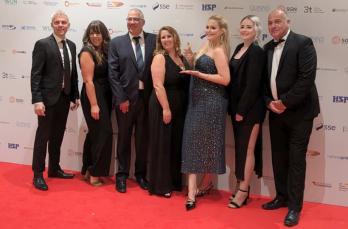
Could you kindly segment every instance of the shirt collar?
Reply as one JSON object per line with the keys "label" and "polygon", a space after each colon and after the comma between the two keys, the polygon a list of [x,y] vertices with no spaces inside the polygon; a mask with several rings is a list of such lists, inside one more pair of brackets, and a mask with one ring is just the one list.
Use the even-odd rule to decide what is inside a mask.
{"label": "shirt collar", "polygon": [[65,40],[66,42],[66,39],[62,39],[57,36],[53,33],[53,35],[55,39],[58,44],[61,43],[62,40]]}
{"label": "shirt collar", "polygon": [[140,40],[144,40],[144,35],[143,30],[138,36],[134,36],[130,33],[129,32],[129,36],[131,40],[132,42],[133,40],[133,38],[136,37],[140,37]]}

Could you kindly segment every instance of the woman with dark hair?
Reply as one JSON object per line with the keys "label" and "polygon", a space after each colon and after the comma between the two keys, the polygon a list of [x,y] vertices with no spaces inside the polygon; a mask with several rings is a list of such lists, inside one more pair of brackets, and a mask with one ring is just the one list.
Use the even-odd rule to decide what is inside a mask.
{"label": "woman with dark hair", "polygon": [[249,195],[249,187],[253,169],[259,177],[262,175],[262,123],[265,115],[266,109],[263,99],[262,93],[263,83],[262,76],[264,72],[265,60],[265,55],[263,50],[258,44],[258,42],[261,31],[260,19],[253,15],[248,15],[241,20],[240,25],[240,36],[243,42],[237,46],[229,63],[231,74],[234,78],[230,85],[230,112],[233,126],[235,145],[235,173],[239,186],[235,195],[232,197],[228,206],[231,208],[239,208],[243,205],[246,205]]}
{"label": "woman with dark hair", "polygon": [[84,115],[88,128],[88,132],[84,143],[83,156],[83,166],[81,172],[93,187],[102,185],[100,177],[109,175],[109,171],[111,158],[112,144],[112,129],[110,117],[111,109],[111,91],[108,80],[108,69],[107,58],[108,46],[110,39],[109,33],[105,25],[101,21],[97,20],[91,22],[88,26],[83,37],[83,47],[79,55],[79,60],[83,81],[83,85],[81,93],[81,102]]}
{"label": "woman with dark hair", "polygon": [[149,193],[163,196],[169,198],[172,191],[181,191],[182,185],[180,168],[181,164],[181,151],[183,128],[186,110],[187,100],[187,94],[189,82],[189,76],[180,74],[180,71],[188,68],[188,63],[181,54],[180,47],[180,40],[178,34],[175,29],[169,26],[164,26],[158,32],[156,44],[156,48],[151,68],[154,89],[151,95],[149,105],[149,123],[150,127],[149,152]]}

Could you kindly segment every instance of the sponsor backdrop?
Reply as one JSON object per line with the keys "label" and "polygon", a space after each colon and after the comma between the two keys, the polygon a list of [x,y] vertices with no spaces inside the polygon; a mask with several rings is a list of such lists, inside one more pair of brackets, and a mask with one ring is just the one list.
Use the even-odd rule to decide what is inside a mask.
{"label": "sponsor backdrop", "polygon": [[[31,164],[33,144],[37,122],[31,102],[30,83],[31,55],[35,41],[51,34],[50,19],[52,13],[58,9],[62,9],[70,16],[71,26],[67,36],[77,44],[79,50],[82,44],[81,40],[86,27],[91,20],[100,19],[106,24],[112,37],[126,33],[126,16],[129,9],[135,7],[139,8],[144,12],[146,21],[145,30],[156,33],[162,25],[171,25],[177,29],[185,47],[189,41],[195,51],[204,41],[204,28],[208,17],[213,14],[223,15],[228,21],[232,39],[230,44],[233,48],[239,43],[238,34],[239,20],[248,13],[258,15],[263,23],[262,43],[269,41],[270,37],[267,31],[267,14],[273,8],[282,4],[288,12],[293,30],[311,37],[316,47],[318,55],[317,84],[322,112],[315,122],[307,156],[307,172],[305,200],[348,206],[348,118],[348,65],[347,61],[348,41],[348,32],[345,28],[348,15],[348,6],[346,1],[340,0],[327,1],[323,0],[312,1],[292,0],[261,0],[257,1],[247,0],[217,0],[198,1],[170,0],[156,1],[148,0],[126,1],[102,1],[98,0],[82,1],[75,0],[67,1],[43,0],[0,0],[0,107],[0,161],[12,162],[22,164]],[[61,166],[66,169],[79,170],[81,166],[82,147],[87,128],[80,108],[77,112],[70,112],[61,154]],[[253,178],[252,193],[274,196],[274,188],[268,131],[268,120],[264,124],[264,177],[260,179]],[[218,188],[224,190],[232,190],[235,183],[234,174],[234,157],[231,125],[228,117],[227,124],[226,143],[227,173],[216,178]],[[117,128],[114,120],[115,136],[117,135]]]}

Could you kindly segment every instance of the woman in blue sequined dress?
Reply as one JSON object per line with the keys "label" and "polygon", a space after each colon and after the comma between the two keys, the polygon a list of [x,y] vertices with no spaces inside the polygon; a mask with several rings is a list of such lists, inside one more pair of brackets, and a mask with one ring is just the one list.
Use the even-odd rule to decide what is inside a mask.
{"label": "woman in blue sequined dress", "polygon": [[[214,15],[209,18],[205,31],[207,42],[198,52],[195,56],[194,61],[195,70],[186,70],[181,72],[192,76],[190,87],[190,92],[189,103],[184,126],[182,153],[182,165],[181,170],[188,175],[188,197],[185,204],[187,211],[196,207],[196,194],[204,195],[203,190],[209,190],[212,188],[211,179],[212,174],[225,174],[225,126],[228,102],[226,88],[230,81],[230,75],[228,63],[229,51],[229,33],[226,21],[220,16]],[[197,188],[197,174],[205,174],[202,183],[202,188]],[[192,50],[185,50],[186,58],[191,60]]]}

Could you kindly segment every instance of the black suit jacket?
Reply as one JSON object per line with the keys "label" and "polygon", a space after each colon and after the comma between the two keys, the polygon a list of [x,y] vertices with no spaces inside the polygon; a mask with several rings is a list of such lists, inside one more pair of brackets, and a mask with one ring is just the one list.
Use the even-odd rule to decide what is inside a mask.
{"label": "black suit jacket", "polygon": [[142,73],[138,71],[136,59],[132,46],[129,34],[126,34],[112,39],[110,43],[108,60],[109,64],[109,79],[113,95],[113,105],[118,105],[128,99],[132,104],[138,98],[139,80],[142,80],[144,84],[144,93],[145,101],[148,101],[152,88],[151,67],[151,63],[153,58],[153,54],[156,44],[156,35],[144,32],[145,48],[145,67]]}
{"label": "black suit jacket", "polygon": [[[46,38],[38,40],[35,44],[32,56],[31,83],[32,103],[43,102],[46,106],[54,105],[58,100],[62,90],[64,69],[62,59],[57,42],[52,33],[52,35]],[[71,54],[72,61],[71,78],[71,85],[70,100],[73,102],[79,98],[77,73],[76,64],[76,45],[72,41],[68,40],[67,41]]]}
{"label": "black suit jacket", "polygon": [[239,44],[236,48],[233,54],[230,62],[231,74],[231,81],[229,89],[230,91],[230,112],[234,120],[235,113],[237,113],[243,116],[243,121],[249,123],[262,122],[264,118],[266,110],[263,98],[263,93],[264,77],[266,58],[265,53],[261,47],[253,43],[243,55],[240,59],[236,69],[233,69],[231,62],[234,57],[243,46],[243,44]]}
{"label": "black suit jacket", "polygon": [[[317,116],[320,111],[317,89],[316,90],[315,82],[317,63],[317,58],[315,49],[312,40],[308,37],[295,33],[291,31],[286,39],[283,51],[280,60],[276,80],[278,97],[287,108],[284,112],[296,114],[298,117],[302,117],[305,119],[312,119]],[[273,99],[270,87],[270,84],[274,46],[271,40],[266,44],[264,48],[267,53],[267,77],[268,81],[266,84],[266,94],[265,99],[267,106]]]}

